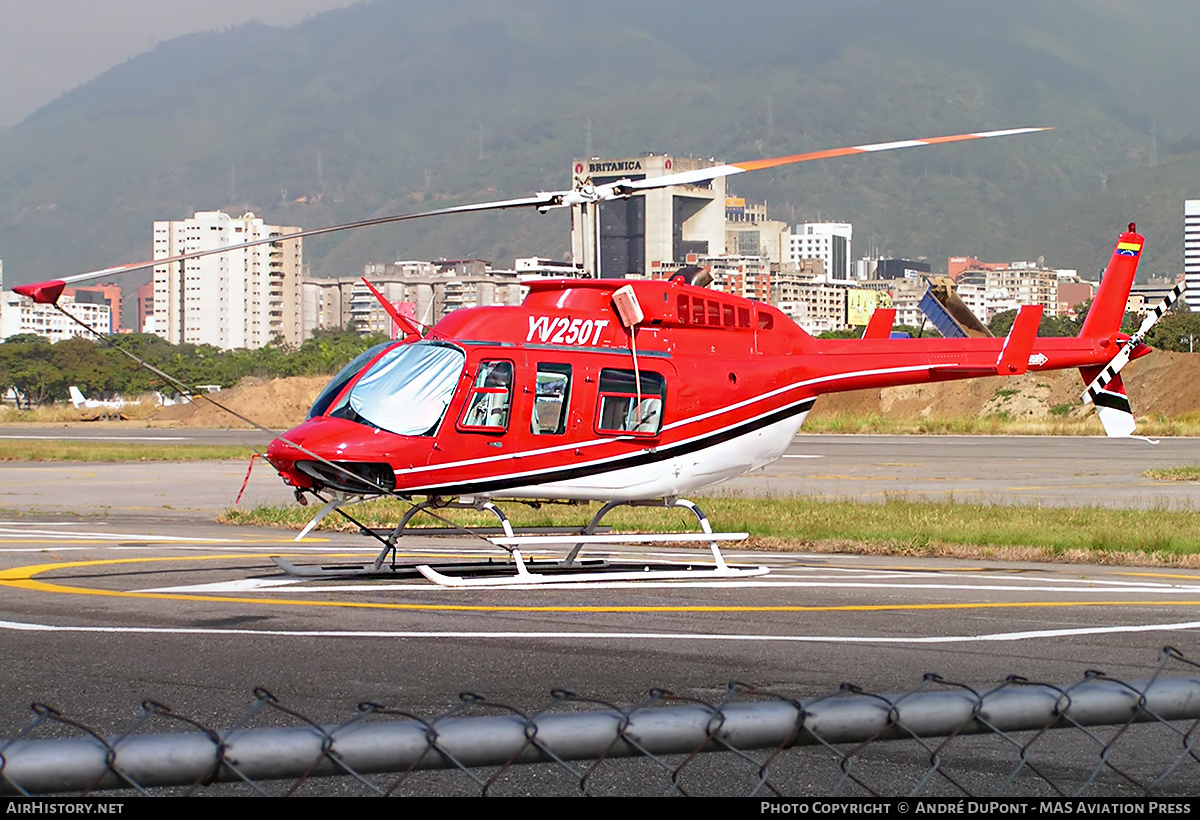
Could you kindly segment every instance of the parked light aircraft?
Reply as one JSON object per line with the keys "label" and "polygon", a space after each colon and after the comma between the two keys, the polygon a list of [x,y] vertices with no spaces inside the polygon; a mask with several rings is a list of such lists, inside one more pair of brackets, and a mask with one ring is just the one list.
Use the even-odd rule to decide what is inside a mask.
{"label": "parked light aircraft", "polygon": [[77,386],[73,385],[68,388],[69,397],[73,406],[78,409],[119,409],[129,404],[138,402],[128,402],[122,399],[110,400],[99,400],[86,398]]}

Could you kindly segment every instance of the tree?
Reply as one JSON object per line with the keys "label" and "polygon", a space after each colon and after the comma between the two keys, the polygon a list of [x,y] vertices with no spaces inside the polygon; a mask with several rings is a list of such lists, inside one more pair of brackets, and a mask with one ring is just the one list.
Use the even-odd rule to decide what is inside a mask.
{"label": "tree", "polygon": [[[1038,326],[1038,335],[1044,337],[1064,337],[1078,335],[1079,329],[1081,325],[1078,321],[1065,316],[1054,317],[1043,314]],[[988,327],[994,336],[1000,337],[1008,335],[1015,321],[1018,311],[1013,309],[995,314],[988,323]]]}
{"label": "tree", "polygon": [[[1124,315],[1120,329],[1124,333],[1130,334],[1135,333],[1141,322],[1141,316],[1137,313],[1128,310]],[[1074,310],[1078,318],[1077,322],[1080,329],[1092,305],[1092,300],[1088,300],[1075,306]]]}
{"label": "tree", "polygon": [[1193,313],[1185,307],[1181,308],[1179,302],[1175,308],[1168,312],[1147,334],[1145,341],[1151,346],[1162,350],[1186,352],[1200,352],[1200,314]]}

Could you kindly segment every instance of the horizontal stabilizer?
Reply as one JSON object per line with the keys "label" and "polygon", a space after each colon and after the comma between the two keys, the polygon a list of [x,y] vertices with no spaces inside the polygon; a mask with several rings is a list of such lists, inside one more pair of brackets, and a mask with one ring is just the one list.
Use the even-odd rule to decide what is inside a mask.
{"label": "horizontal stabilizer", "polygon": [[873,312],[861,338],[866,339],[889,339],[895,320],[896,312],[895,308],[879,308]]}
{"label": "horizontal stabilizer", "polygon": [[1026,372],[1043,311],[1042,305],[1027,305],[1019,308],[1018,313],[1011,328],[996,364],[997,375],[1019,375]]}

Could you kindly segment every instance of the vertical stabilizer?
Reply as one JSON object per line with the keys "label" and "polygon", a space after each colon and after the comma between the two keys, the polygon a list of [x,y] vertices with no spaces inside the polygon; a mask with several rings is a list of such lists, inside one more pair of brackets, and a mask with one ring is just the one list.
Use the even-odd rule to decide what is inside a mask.
{"label": "vertical stabilizer", "polygon": [[1129,295],[1134,280],[1145,237],[1135,232],[1135,226],[1131,223],[1127,232],[1121,234],[1104,274],[1095,298],[1085,319],[1080,333],[1080,337],[1107,338],[1118,332],[1125,314]]}

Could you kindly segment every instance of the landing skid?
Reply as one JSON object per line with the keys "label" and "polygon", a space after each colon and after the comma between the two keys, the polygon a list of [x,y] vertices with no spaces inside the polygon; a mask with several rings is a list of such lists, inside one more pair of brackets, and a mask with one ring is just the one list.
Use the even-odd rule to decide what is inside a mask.
{"label": "landing skid", "polygon": [[[671,498],[657,501],[607,502],[583,530],[564,528],[537,528],[517,534],[506,515],[490,501],[476,499],[436,504],[439,509],[471,509],[490,512],[497,517],[501,527],[468,530],[481,538],[480,529],[487,531],[487,541],[508,551],[508,560],[437,565],[396,563],[397,544],[414,516],[435,504],[430,500],[413,505],[387,537],[385,545],[372,564],[309,566],[297,566],[276,556],[271,560],[285,572],[296,577],[347,577],[352,576],[423,577],[443,587],[484,587],[568,583],[750,577],[768,574],[767,566],[749,568],[729,567],[717,544],[745,540],[749,533],[714,533],[704,513],[692,501]],[[629,544],[637,543],[664,544],[708,543],[714,563],[706,568],[679,568],[673,564],[579,559],[579,554],[586,545]],[[661,506],[687,509],[696,516],[702,532],[629,535],[600,534],[602,519],[615,508],[625,506]],[[556,546],[570,546],[567,555],[560,561],[537,561],[523,557],[522,546]],[[442,527],[434,531],[422,528],[420,534],[450,534],[469,531]],[[335,507],[331,501],[319,518]]]}

